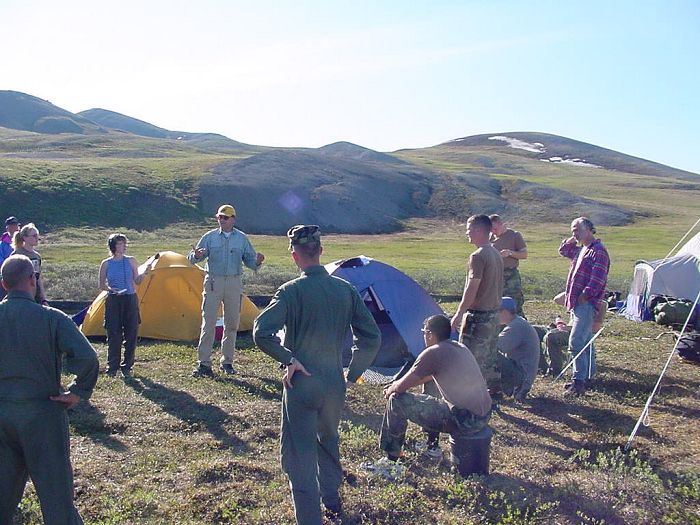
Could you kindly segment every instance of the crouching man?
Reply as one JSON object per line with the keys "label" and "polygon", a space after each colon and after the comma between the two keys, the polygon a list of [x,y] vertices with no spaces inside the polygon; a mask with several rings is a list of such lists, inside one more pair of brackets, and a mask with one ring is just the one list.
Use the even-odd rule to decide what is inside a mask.
{"label": "crouching man", "polygon": [[517,314],[517,303],[512,297],[503,297],[499,313],[499,320],[505,327],[498,336],[499,365],[502,375],[503,392],[513,396],[516,401],[524,401],[533,384],[538,370],[540,356],[540,346],[539,337],[535,329],[522,317]]}
{"label": "crouching man", "polygon": [[[387,455],[378,462],[367,466],[368,470],[387,471],[385,467],[398,460],[404,443],[408,420],[416,423],[429,432],[477,432],[486,426],[490,417],[492,401],[478,363],[467,347],[450,339],[451,329],[450,320],[441,314],[426,319],[422,330],[426,347],[407,374],[387,387],[385,393],[387,403],[380,434],[380,447]],[[406,392],[411,388],[431,380],[435,381],[442,398],[421,394],[413,394]]]}

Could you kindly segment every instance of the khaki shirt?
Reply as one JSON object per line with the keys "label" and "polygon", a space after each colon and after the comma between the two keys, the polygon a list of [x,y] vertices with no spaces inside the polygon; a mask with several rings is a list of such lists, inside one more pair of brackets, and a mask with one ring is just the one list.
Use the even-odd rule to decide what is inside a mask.
{"label": "khaki shirt", "polygon": [[[520,232],[509,229],[506,229],[502,236],[496,237],[492,235],[491,239],[494,247],[499,251],[506,249],[514,251],[519,251],[526,248],[527,246]],[[517,268],[519,264],[519,259],[512,257],[503,258],[504,268]]]}
{"label": "khaki shirt", "polygon": [[[253,333],[255,341],[262,351],[284,364],[289,363],[292,357],[301,362],[310,374],[342,374],[342,352],[348,331],[352,330],[354,347],[347,378],[352,383],[373,363],[380,346],[381,336],[375,321],[357,292],[347,281],[329,275],[324,266],[314,266],[306,269],[300,277],[284,284],[276,292],[271,302],[255,320]],[[285,328],[283,345],[276,333]]]}
{"label": "khaki shirt", "polygon": [[487,311],[496,309],[500,306],[503,287],[503,262],[500,254],[492,245],[488,244],[479,248],[470,255],[469,264],[468,279],[481,279],[473,304],[468,309]]}

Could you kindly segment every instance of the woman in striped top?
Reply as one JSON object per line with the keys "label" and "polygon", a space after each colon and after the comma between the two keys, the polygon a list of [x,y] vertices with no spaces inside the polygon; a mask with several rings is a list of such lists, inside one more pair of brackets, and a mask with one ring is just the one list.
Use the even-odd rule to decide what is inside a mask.
{"label": "woman in striped top", "polygon": [[[111,255],[101,262],[99,270],[99,285],[100,289],[108,292],[105,304],[105,327],[107,335],[108,351],[106,375],[114,377],[120,368],[124,377],[130,377],[135,358],[135,352],[138,329],[140,321],[138,299],[135,288],[143,279],[150,269],[146,267],[140,274],[135,258],[125,254],[128,240],[125,235],[116,233],[109,236],[108,245]],[[122,340],[124,345],[124,351],[123,360],[121,354]]]}

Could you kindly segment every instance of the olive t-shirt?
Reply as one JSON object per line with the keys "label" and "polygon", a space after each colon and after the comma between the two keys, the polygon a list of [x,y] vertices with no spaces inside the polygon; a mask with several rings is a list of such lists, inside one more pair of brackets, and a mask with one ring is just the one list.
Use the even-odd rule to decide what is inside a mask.
{"label": "olive t-shirt", "polygon": [[[507,229],[501,236],[497,238],[492,235],[492,243],[498,252],[505,249],[515,251],[519,251],[526,248],[527,246],[520,232],[509,229]],[[519,260],[514,257],[503,258],[504,268],[517,268],[519,264]]]}
{"label": "olive t-shirt", "polygon": [[503,263],[501,255],[490,243],[479,248],[470,255],[469,264],[468,279],[480,279],[480,283],[473,303],[470,307],[471,310],[495,310],[500,306],[503,288]]}
{"label": "olive t-shirt", "polygon": [[432,376],[443,397],[450,405],[462,409],[466,409],[476,416],[483,417],[490,411],[492,402],[478,364],[469,349],[463,344],[450,340],[444,340],[437,344],[427,348],[421,353],[412,367],[411,372],[422,378]]}

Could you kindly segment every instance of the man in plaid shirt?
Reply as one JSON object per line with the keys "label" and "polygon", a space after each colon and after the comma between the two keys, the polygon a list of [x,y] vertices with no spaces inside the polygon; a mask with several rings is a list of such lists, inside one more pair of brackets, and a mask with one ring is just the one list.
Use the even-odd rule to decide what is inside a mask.
{"label": "man in plaid shirt", "polygon": [[[559,254],[570,259],[571,264],[567,280],[565,302],[566,307],[572,314],[572,325],[569,341],[569,348],[573,356],[577,355],[592,338],[592,327],[595,315],[600,306],[605,290],[610,263],[608,253],[602,242],[595,237],[596,230],[592,222],[588,218],[580,217],[571,222],[571,237],[563,240],[559,248]],[[591,344],[573,363],[573,382],[566,387],[569,393],[576,396],[582,395],[586,389],[586,381],[591,379],[595,372],[595,354]]]}

